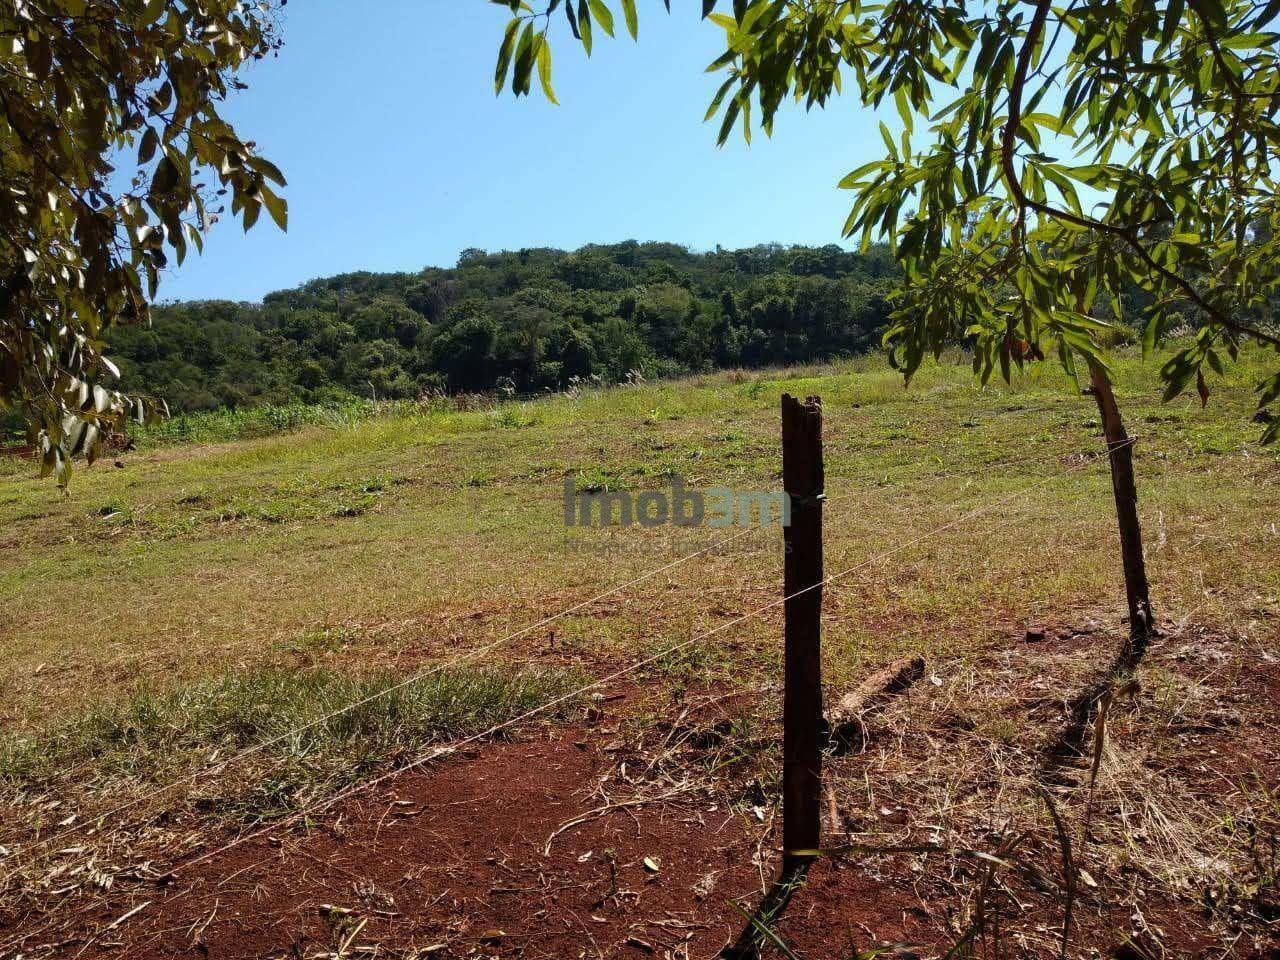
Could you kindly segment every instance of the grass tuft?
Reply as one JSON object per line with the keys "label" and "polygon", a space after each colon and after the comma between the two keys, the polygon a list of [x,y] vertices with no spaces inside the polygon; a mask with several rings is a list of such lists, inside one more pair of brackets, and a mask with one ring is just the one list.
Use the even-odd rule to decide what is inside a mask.
{"label": "grass tuft", "polygon": [[250,763],[254,774],[236,789],[234,772],[214,786],[222,796],[202,798],[200,808],[235,807],[253,819],[284,813],[322,791],[338,789],[377,768],[413,759],[430,745],[475,733],[521,714],[569,691],[581,679],[564,671],[453,668],[402,686],[403,676],[387,671],[359,675],[316,667],[301,670],[265,668],[138,694],[124,702],[95,709],[78,719],[29,736],[0,739],[0,781],[16,793],[30,795],[61,786],[74,773],[75,790],[90,786],[99,797],[117,787],[140,789],[171,782],[189,772],[243,750],[267,745]]}

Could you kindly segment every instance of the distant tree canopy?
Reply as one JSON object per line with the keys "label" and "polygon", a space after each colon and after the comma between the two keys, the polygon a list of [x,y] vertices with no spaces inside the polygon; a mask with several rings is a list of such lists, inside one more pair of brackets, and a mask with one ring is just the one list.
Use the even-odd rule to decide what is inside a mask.
{"label": "distant tree canopy", "polygon": [[[892,108],[902,123],[898,135],[881,123],[883,150],[840,182],[855,198],[844,232],[866,243],[888,241],[907,277],[885,340],[908,378],[926,357],[963,338],[973,346],[975,371],[984,379],[1027,362],[1055,356],[1073,377],[1081,360],[1094,382],[1106,377],[1107,319],[1131,314],[1130,291],[1140,291],[1142,343],[1149,350],[1189,320],[1197,332],[1160,370],[1170,397],[1193,385],[1203,400],[1243,340],[1280,347],[1274,312],[1280,285],[1280,208],[1274,198],[1280,137],[1280,0],[995,0],[702,0],[701,12],[723,36],[724,52],[707,67],[724,78],[706,114],[717,119],[720,143],[739,128],[749,141],[755,126],[770,134],[785,102],[821,107],[845,93],[867,107]],[[510,11],[499,45],[494,84],[525,96],[536,83],[552,102],[552,40],[581,43],[588,54],[603,35],[640,33],[637,0],[492,0]],[[1257,386],[1267,441],[1280,437],[1280,420],[1265,409],[1280,399],[1280,368]]]}
{"label": "distant tree canopy", "polygon": [[452,269],[427,268],[419,273],[352,273],[266,295],[262,305],[211,301],[157,306],[150,326],[118,326],[108,332],[108,346],[128,390],[164,397],[176,411],[296,400],[317,401],[353,394],[393,399],[414,397],[425,391],[491,391],[502,386],[524,393],[563,389],[576,380],[623,381],[634,373],[650,378],[723,367],[802,362],[867,351],[879,341],[889,313],[887,295],[901,278],[886,247],[853,254],[834,245],[820,248],[768,245],[698,254],[676,244],[627,242],[573,250],[533,249],[496,253],[467,249]]}

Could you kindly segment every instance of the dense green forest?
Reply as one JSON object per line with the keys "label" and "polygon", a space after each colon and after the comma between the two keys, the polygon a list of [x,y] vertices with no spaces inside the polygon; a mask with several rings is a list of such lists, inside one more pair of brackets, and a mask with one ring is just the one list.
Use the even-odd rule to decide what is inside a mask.
{"label": "dense green forest", "polygon": [[556,390],[590,378],[616,383],[639,375],[651,379],[716,368],[788,363],[862,352],[875,345],[886,318],[888,293],[898,280],[897,266],[884,246],[854,254],[834,245],[817,248],[773,245],[698,253],[676,244],[625,242],[566,251],[542,248],[496,253],[466,249],[453,269],[429,268],[417,273],[350,273],[267,295],[261,304],[209,300],[157,306],[152,327],[122,326],[110,331],[110,354],[121,366],[123,388],[164,398],[176,412],[241,406],[264,402],[323,401],[353,394],[381,399],[414,397],[430,391]]}

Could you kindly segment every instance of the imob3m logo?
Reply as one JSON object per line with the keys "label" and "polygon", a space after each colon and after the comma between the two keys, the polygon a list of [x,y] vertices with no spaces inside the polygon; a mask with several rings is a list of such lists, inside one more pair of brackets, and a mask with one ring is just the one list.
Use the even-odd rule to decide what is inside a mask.
{"label": "imob3m logo", "polygon": [[563,517],[566,526],[629,526],[635,524],[648,527],[665,525],[725,527],[729,526],[772,525],[789,526],[791,521],[791,501],[785,492],[744,491],[722,486],[690,490],[682,476],[672,475],[670,490],[650,490],[641,492],[596,490],[579,492],[574,477],[565,477],[563,491]]}

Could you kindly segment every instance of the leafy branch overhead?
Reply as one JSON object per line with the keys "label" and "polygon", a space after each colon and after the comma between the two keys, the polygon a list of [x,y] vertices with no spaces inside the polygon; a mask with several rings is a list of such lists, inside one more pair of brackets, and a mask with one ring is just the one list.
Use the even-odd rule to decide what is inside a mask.
{"label": "leafy branch overhead", "polygon": [[[1193,387],[1205,402],[1217,377],[1247,339],[1280,349],[1276,315],[1280,270],[1280,216],[1275,199],[1280,103],[1279,0],[1099,0],[967,2],[960,0],[733,0],[703,0],[702,15],[724,32],[725,50],[707,69],[726,74],[706,114],[718,119],[721,144],[739,127],[748,139],[754,124],[770,134],[783,101],[821,108],[849,84],[861,105],[892,108],[901,123],[897,136],[882,122],[884,156],[852,171],[839,184],[855,196],[843,232],[866,243],[883,238],[893,245],[907,275],[885,340],[908,378],[925,358],[960,340],[973,346],[975,371],[983,380],[1053,354],[1073,376],[1081,364],[1104,371],[1116,326],[1137,328],[1147,353],[1177,333],[1179,349],[1161,368],[1167,399]],[[527,95],[535,64],[546,95],[553,99],[549,34],[559,15],[590,55],[594,29],[614,34],[614,12],[604,0],[555,0],[535,8],[520,0],[492,0],[512,11],[498,59],[496,87]],[[1280,420],[1266,409],[1280,401],[1280,370],[1257,385],[1266,442],[1280,436]],[[639,35],[635,0],[616,2],[631,36]]]}
{"label": "leafy branch overhead", "polygon": [[103,353],[104,331],[114,323],[146,323],[163,268],[202,247],[204,233],[227,207],[250,229],[264,211],[282,230],[288,224],[283,175],[219,115],[218,104],[244,84],[235,77],[244,65],[279,50],[275,3],[232,0],[15,0],[0,11],[0,29],[6,37],[0,57],[0,408],[24,408],[44,458],[44,470],[66,483],[73,454],[92,460],[98,453],[104,432],[120,429],[129,417],[145,418],[164,412],[161,401],[129,396],[115,387],[119,372]]}

